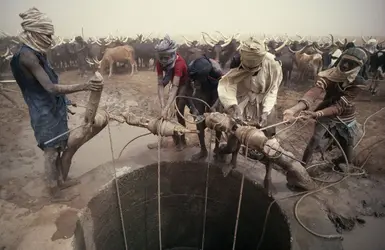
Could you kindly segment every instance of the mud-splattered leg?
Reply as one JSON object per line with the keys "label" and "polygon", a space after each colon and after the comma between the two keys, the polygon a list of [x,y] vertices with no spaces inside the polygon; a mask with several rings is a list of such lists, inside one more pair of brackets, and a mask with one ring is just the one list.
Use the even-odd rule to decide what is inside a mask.
{"label": "mud-splattered leg", "polygon": [[232,156],[230,163],[226,165],[222,168],[223,175],[226,177],[229,174],[231,170],[235,169],[237,164],[237,159],[238,153],[240,149],[241,145],[239,141],[234,134],[230,134],[226,145],[222,147],[220,147],[218,154],[220,155],[227,154],[231,154]]}
{"label": "mud-splattered leg", "polygon": [[49,192],[50,192],[51,197],[55,198],[59,196],[60,194],[60,189],[57,182],[58,182],[59,174],[57,168],[56,162],[59,155],[57,149],[55,148],[48,148],[44,149],[44,156],[45,160],[44,164],[45,172],[45,178]]}
{"label": "mud-splattered leg", "polygon": [[276,191],[274,185],[272,183],[271,175],[274,162],[268,161],[269,162],[265,163],[265,167],[266,171],[264,181],[264,187],[267,192],[269,196],[271,196],[276,193]]}

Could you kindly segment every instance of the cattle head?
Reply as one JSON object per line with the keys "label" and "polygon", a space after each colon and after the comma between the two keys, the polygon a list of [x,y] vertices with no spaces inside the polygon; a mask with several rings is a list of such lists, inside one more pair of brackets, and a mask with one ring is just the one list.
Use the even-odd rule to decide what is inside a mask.
{"label": "cattle head", "polygon": [[[281,41],[281,39],[278,39],[276,38],[272,40],[268,41],[267,46],[269,50],[269,52],[277,56],[280,56],[281,54],[281,50],[288,44],[289,40],[288,36],[285,41]],[[277,41],[278,40],[280,41]]]}
{"label": "cattle head", "polygon": [[204,40],[207,45],[211,46],[212,58],[218,62],[220,62],[221,57],[224,53],[226,49],[233,48],[235,52],[236,46],[236,40],[233,38],[236,36],[233,36],[224,41],[225,40],[218,40],[214,38],[208,34],[204,32],[202,32],[202,39]]}
{"label": "cattle head", "polygon": [[380,43],[377,40],[377,39],[370,37],[370,39],[368,39],[368,40],[364,38],[364,36],[361,37],[363,41],[363,46],[370,54],[374,54],[377,50],[378,43],[379,44],[384,43],[385,41],[384,41]]}

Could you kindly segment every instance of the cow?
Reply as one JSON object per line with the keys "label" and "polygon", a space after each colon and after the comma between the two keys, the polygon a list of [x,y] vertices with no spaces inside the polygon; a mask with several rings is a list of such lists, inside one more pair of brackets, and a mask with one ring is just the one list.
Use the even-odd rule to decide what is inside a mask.
{"label": "cow", "polygon": [[283,85],[286,85],[290,79],[292,73],[294,60],[293,56],[287,49],[283,51],[281,51],[285,48],[289,41],[288,37],[283,43],[275,41],[277,40],[272,40],[268,41],[267,45],[270,53],[274,54],[276,57],[281,63],[282,70],[283,74]]}
{"label": "cow", "polygon": [[[142,34],[138,35],[137,34],[137,39],[131,42],[130,45],[135,49],[136,57],[136,61],[139,68],[144,68],[148,69],[149,67],[149,63],[151,59],[155,60],[155,46],[156,42],[155,41],[151,41],[149,38],[151,34],[144,38]],[[155,62],[154,65],[153,70],[155,70]]]}
{"label": "cow", "polygon": [[[114,62],[124,62],[129,61],[131,65],[131,76],[133,75],[134,71],[137,72],[137,64],[135,60],[135,53],[134,48],[128,45],[123,45],[125,46],[119,46],[112,48],[106,48],[105,52],[101,61],[94,59],[94,62],[98,64],[100,68],[101,72],[103,72],[108,65],[109,67],[109,73],[108,77],[110,78],[112,75],[112,70]],[[87,62],[90,63],[89,59]]]}
{"label": "cow", "polygon": [[370,90],[373,95],[377,94],[379,84],[380,80],[381,82],[385,80],[385,50],[380,50],[373,54],[370,58],[370,66],[369,71],[373,74],[372,83],[370,87]]}
{"label": "cow", "polygon": [[303,82],[305,74],[310,72],[314,78],[314,80],[317,75],[322,69],[323,64],[322,62],[322,58],[321,54],[317,53],[313,53],[315,49],[313,44],[311,44],[303,47],[302,49],[294,51],[290,48],[290,45],[288,48],[294,55],[294,61],[296,65],[299,72],[299,75],[298,80]]}

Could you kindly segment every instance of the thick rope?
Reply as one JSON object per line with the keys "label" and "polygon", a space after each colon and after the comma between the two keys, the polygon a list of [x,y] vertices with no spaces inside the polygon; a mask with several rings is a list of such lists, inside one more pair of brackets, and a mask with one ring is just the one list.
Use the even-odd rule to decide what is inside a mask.
{"label": "thick rope", "polygon": [[[109,136],[110,144],[110,148],[114,172],[115,186],[116,186],[117,196],[119,209],[121,222],[123,233],[123,237],[125,246],[125,250],[128,250],[127,238],[126,234],[122,207],[120,193],[117,176],[115,164],[115,160],[113,147],[112,136],[110,126],[108,121],[107,125]],[[107,111],[105,111],[106,114],[109,119],[109,115]]]}
{"label": "thick rope", "polygon": [[157,181],[157,191],[158,211],[158,227],[159,227],[158,231],[159,245],[159,249],[162,250],[162,232],[161,225],[162,227],[161,218],[161,199],[160,194],[161,196],[160,183],[160,177],[161,157],[161,146],[162,136],[160,132],[161,128],[161,125],[163,121],[163,118],[161,118],[158,127],[158,156]]}

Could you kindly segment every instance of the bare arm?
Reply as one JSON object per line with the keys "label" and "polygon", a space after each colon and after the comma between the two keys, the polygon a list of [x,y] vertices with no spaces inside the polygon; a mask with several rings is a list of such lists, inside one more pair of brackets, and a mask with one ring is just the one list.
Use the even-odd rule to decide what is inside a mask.
{"label": "bare arm", "polygon": [[164,104],[164,86],[162,82],[162,76],[158,76],[158,97],[160,102],[161,108],[162,110],[165,105]]}
{"label": "bare arm", "polygon": [[68,94],[87,90],[88,84],[79,84],[69,85],[53,84],[49,77],[41,66],[40,66],[38,58],[30,51],[23,51],[20,57],[20,63],[36,78],[45,90],[52,94]]}
{"label": "bare arm", "polygon": [[171,105],[175,99],[179,88],[180,79],[181,78],[176,76],[175,75],[174,80],[172,84],[172,87],[170,91],[166,106],[165,108],[167,109],[170,108]]}

